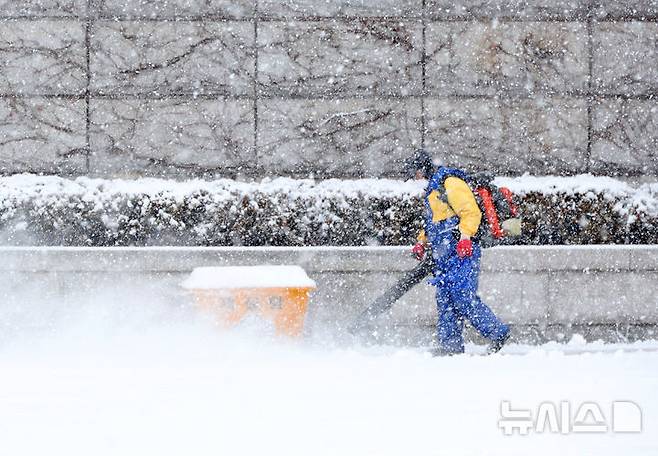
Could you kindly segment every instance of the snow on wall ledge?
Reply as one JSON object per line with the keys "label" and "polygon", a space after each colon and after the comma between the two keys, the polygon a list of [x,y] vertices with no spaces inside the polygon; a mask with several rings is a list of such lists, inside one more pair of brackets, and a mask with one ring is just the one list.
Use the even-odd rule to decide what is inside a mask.
{"label": "snow on wall ledge", "polygon": [[[225,179],[212,181],[194,180],[180,182],[160,179],[107,180],[82,177],[71,180],[53,176],[16,175],[0,178],[0,232],[4,245],[77,245],[86,246],[173,245],[228,246],[259,245],[405,245],[413,242],[422,221],[422,182],[377,179],[312,181],[285,178],[265,179],[259,182],[242,182]],[[518,242],[524,244],[543,244],[658,243],[658,184],[644,184],[636,188],[611,178],[582,175],[566,178],[525,176],[514,178],[499,178],[498,183],[509,187],[519,195],[524,219],[524,235]]]}
{"label": "snow on wall ledge", "polygon": [[[316,335],[327,334],[339,337],[344,336],[344,329],[361,310],[397,280],[402,271],[412,268],[415,264],[406,247],[252,247],[232,248],[222,247],[200,248],[166,247],[133,248],[1,247],[0,285],[4,291],[3,305],[17,309],[36,306],[40,311],[77,302],[80,296],[101,295],[113,302],[135,301],[134,296],[142,296],[145,306],[161,301],[177,308],[191,306],[190,298],[180,286],[194,268],[216,266],[299,265],[317,284],[317,290],[312,294],[306,329]],[[588,339],[621,340],[657,337],[658,324],[658,246],[512,246],[484,250],[481,295],[504,320],[515,326],[515,338],[531,342],[568,339],[572,333],[582,334]],[[378,340],[403,344],[427,343],[433,335],[436,312],[433,287],[420,283],[394,306],[390,314],[379,318],[372,329]]]}

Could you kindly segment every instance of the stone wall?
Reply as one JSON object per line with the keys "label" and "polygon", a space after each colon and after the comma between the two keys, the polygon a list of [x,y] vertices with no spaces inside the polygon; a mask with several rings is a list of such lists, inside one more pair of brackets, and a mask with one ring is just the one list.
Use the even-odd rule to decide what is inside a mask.
{"label": "stone wall", "polygon": [[548,2],[507,0],[450,2],[437,0],[0,0],[0,172],[9,173],[28,171],[71,175],[120,176],[278,175],[330,177],[395,176],[403,159],[415,148],[423,145],[445,162],[509,174],[570,174],[588,172],[627,175],[658,175],[658,5],[657,1],[555,0]]}
{"label": "stone wall", "polygon": [[[191,298],[179,286],[194,267],[275,264],[296,264],[302,266],[319,286],[312,296],[306,326],[309,336],[346,337],[345,329],[360,312],[406,271],[417,265],[406,247],[356,247],[206,248],[164,247],[132,248],[0,247],[0,298],[4,311],[0,319],[15,316],[15,320],[3,322],[16,327],[24,317],[33,323],[48,324],[42,316],[54,313],[70,314],[77,302],[90,302],[89,295],[102,300],[148,306],[154,303],[165,303],[194,312]],[[484,249],[480,292],[483,298],[502,319],[514,326],[514,339],[537,343],[551,340],[564,341],[577,332],[590,340],[624,341],[646,338],[655,339],[658,332],[658,246],[602,246],[520,247]],[[419,284],[394,305],[390,313],[379,317],[371,328],[371,335],[381,342],[407,344],[429,344],[435,332],[436,310],[433,286]]]}

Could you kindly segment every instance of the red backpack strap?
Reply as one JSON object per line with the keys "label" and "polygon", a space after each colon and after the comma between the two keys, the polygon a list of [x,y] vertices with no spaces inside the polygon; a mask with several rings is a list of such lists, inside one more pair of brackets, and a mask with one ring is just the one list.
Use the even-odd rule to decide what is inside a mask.
{"label": "red backpack strap", "polygon": [[489,190],[483,187],[478,187],[476,191],[480,197],[485,210],[485,216],[488,222],[490,230],[495,239],[501,239],[504,235],[503,231],[501,228],[491,193]]}
{"label": "red backpack strap", "polygon": [[500,187],[499,189],[502,194],[507,202],[509,206],[513,216],[516,217],[518,216],[518,209],[515,203],[514,202],[514,196],[513,194],[508,188],[504,187]]}

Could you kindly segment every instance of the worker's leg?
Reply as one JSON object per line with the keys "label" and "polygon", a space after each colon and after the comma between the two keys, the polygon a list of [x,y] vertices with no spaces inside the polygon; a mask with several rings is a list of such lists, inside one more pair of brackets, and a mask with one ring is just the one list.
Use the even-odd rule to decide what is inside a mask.
{"label": "worker's leg", "polygon": [[477,293],[479,277],[481,250],[479,245],[474,245],[473,256],[461,259],[452,262],[453,267],[449,270],[447,279],[449,283],[450,300],[456,308],[459,313],[469,320],[474,327],[485,337],[492,340],[499,340],[505,337],[509,331],[509,327],[500,321],[486,304],[480,298]]}
{"label": "worker's leg", "polygon": [[447,284],[439,282],[437,285],[436,295],[438,315],[437,330],[437,339],[439,346],[439,351],[443,354],[455,354],[464,352],[464,346],[462,333],[463,331],[463,318],[451,301],[451,293],[447,288]]}

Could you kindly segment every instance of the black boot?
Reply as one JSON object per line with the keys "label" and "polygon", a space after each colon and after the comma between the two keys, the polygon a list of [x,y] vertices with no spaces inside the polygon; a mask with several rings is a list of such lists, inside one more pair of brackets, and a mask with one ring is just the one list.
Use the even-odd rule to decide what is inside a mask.
{"label": "black boot", "polygon": [[434,357],[441,357],[452,356],[456,355],[463,354],[463,352],[457,352],[444,349],[446,348],[440,347],[434,347],[429,350],[430,354]]}
{"label": "black boot", "polygon": [[491,342],[487,349],[487,354],[492,354],[496,353],[501,350],[504,345],[508,340],[510,336],[510,331],[508,331],[504,336]]}

